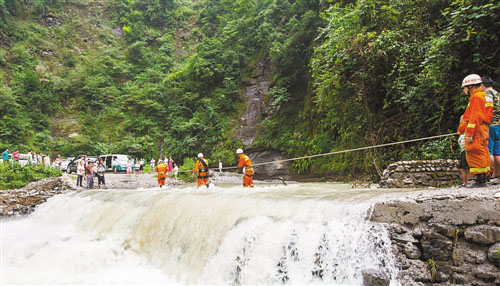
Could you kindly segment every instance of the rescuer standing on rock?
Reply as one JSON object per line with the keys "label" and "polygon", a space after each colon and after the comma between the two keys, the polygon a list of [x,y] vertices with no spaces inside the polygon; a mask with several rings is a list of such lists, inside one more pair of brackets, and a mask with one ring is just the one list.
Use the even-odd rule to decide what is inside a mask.
{"label": "rescuer standing on rock", "polygon": [[252,162],[248,156],[244,154],[243,155],[243,151],[240,147],[235,153],[239,155],[239,159],[238,168],[245,168],[245,173],[243,179],[243,187],[246,188],[249,186],[254,188],[253,179],[254,171],[253,167]]}
{"label": "rescuer standing on rock", "polygon": [[480,76],[476,74],[471,74],[464,78],[462,85],[463,90],[465,94],[470,96],[468,105],[463,116],[463,120],[458,129],[458,134],[466,133],[465,143],[466,153],[466,158],[470,169],[470,173],[476,175],[476,181],[473,185],[479,186],[486,183],[487,175],[490,170],[490,156],[488,148],[489,129],[488,126],[492,119],[493,113],[493,103],[490,97],[487,97],[482,88],[482,80]]}
{"label": "rescuer standing on rock", "polygon": [[208,163],[207,159],[203,158],[203,154],[199,152],[198,157],[198,159],[195,164],[192,174],[194,176],[195,173],[198,172],[197,182],[197,186],[198,188],[204,183],[208,189],[209,186],[208,173],[209,170],[208,167]]}

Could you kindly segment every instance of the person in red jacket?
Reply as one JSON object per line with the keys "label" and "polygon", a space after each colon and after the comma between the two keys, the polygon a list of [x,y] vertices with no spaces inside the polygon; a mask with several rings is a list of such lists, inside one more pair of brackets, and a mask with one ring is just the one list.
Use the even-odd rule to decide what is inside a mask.
{"label": "person in red jacket", "polygon": [[235,153],[239,155],[239,159],[238,168],[245,168],[245,173],[243,179],[243,187],[245,188],[249,186],[254,187],[253,179],[254,173],[252,162],[248,156],[244,154],[242,149],[240,147]]}
{"label": "person in red jacket", "polygon": [[207,189],[209,187],[208,172],[209,172],[208,167],[208,163],[207,159],[203,158],[203,154],[199,152],[198,157],[198,159],[195,164],[192,174],[194,176],[195,173],[198,172],[197,183],[197,187],[199,188],[202,184],[202,183],[206,185]]}
{"label": "person in red jacket", "polygon": [[463,116],[463,120],[458,129],[458,134],[466,134],[465,140],[466,156],[467,162],[470,168],[470,173],[476,175],[476,184],[481,185],[486,183],[487,175],[490,170],[490,156],[488,148],[489,129],[488,126],[492,119],[493,113],[493,103],[490,97],[487,97],[482,88],[482,80],[480,76],[476,74],[471,74],[464,78],[462,85],[463,90],[465,94],[470,96],[468,105]]}

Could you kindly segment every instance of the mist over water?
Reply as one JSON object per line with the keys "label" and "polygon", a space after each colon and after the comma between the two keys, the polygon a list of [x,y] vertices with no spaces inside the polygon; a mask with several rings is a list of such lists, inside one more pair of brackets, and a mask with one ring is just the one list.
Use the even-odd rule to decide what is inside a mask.
{"label": "mist over water", "polygon": [[397,274],[388,233],[383,227],[367,221],[366,217],[376,192],[352,190],[341,184],[298,184],[289,186],[260,186],[254,189],[244,189],[240,187],[188,188],[163,190],[157,189],[89,191],[56,196],[40,206],[30,217],[1,221],[2,256],[1,265],[2,283],[13,284],[272,284],[304,284],[361,285],[363,269],[380,269],[392,276],[391,285],[398,285],[395,278]]}

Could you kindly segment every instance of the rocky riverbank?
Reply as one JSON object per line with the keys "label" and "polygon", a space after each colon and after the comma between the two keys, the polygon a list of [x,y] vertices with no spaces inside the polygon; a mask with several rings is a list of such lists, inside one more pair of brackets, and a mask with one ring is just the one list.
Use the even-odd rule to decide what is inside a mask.
{"label": "rocky riverbank", "polygon": [[385,224],[391,236],[393,252],[397,259],[400,268],[399,279],[402,285],[500,285],[500,189],[494,186],[474,189],[454,188],[417,191],[406,193],[401,197],[388,196],[374,205],[371,220]]}
{"label": "rocky riverbank", "polygon": [[46,201],[51,197],[72,191],[76,189],[74,185],[71,181],[68,176],[63,176],[59,177],[48,178],[35,182],[33,182],[20,189],[12,190],[0,191],[0,217],[5,217],[17,215],[24,215],[33,212],[36,206]]}

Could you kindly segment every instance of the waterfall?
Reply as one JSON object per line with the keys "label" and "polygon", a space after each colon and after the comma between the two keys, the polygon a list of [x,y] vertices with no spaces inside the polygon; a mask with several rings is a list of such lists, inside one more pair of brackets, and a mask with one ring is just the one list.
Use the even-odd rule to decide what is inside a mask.
{"label": "waterfall", "polygon": [[377,269],[391,276],[391,285],[398,285],[396,268],[388,232],[381,226],[366,220],[374,192],[351,190],[340,184],[298,184],[290,186],[267,186],[250,189],[238,187],[203,189],[190,188],[163,190],[157,189],[89,191],[56,196],[43,204],[30,216],[11,220],[3,220],[1,224],[2,259],[1,263],[2,283],[15,284],[225,284],[237,285],[260,284],[303,284],[362,285],[362,271],[369,269]]}

